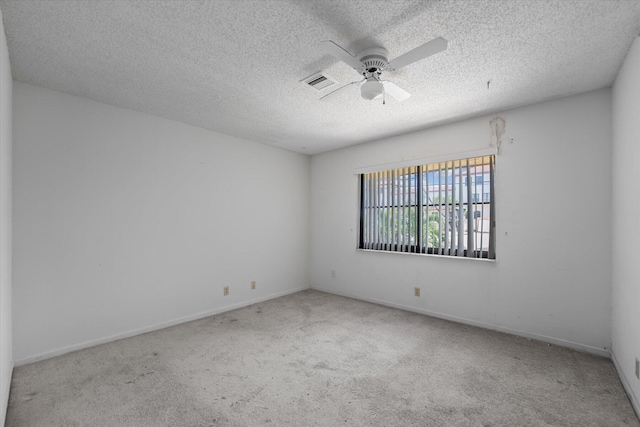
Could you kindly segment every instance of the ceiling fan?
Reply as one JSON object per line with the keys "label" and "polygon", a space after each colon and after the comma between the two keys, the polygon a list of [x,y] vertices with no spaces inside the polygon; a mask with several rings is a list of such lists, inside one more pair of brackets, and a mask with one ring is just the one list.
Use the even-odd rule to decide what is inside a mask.
{"label": "ceiling fan", "polygon": [[388,94],[400,101],[410,98],[410,94],[391,82],[381,79],[382,73],[386,71],[394,71],[408,65],[445,50],[447,46],[447,40],[442,37],[438,37],[417,47],[390,61],[387,60],[388,54],[387,50],[381,47],[375,47],[367,49],[354,56],[332,41],[323,41],[322,45],[325,51],[353,68],[362,75],[364,79],[349,83],[319,98],[322,100],[334,95],[346,88],[356,84],[360,85],[360,92],[363,99],[370,100],[382,97],[385,104],[384,95]]}

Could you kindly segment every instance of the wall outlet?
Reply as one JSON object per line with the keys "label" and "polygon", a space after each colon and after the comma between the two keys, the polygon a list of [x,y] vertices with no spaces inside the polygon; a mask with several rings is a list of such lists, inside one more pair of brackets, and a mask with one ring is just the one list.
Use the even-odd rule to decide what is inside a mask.
{"label": "wall outlet", "polygon": [[415,287],[414,289],[414,293],[416,297],[420,297],[420,289],[419,287]]}
{"label": "wall outlet", "polygon": [[335,270],[331,270],[331,276],[332,278],[336,278],[336,274]]}
{"label": "wall outlet", "polygon": [[638,379],[640,379],[640,362],[638,358],[636,358],[635,361],[635,374]]}
{"label": "wall outlet", "polygon": [[223,289],[223,294],[224,296],[228,296],[229,294],[229,286],[225,286]]}
{"label": "wall outlet", "polygon": [[256,289],[256,281],[251,281],[251,288],[252,290]]}

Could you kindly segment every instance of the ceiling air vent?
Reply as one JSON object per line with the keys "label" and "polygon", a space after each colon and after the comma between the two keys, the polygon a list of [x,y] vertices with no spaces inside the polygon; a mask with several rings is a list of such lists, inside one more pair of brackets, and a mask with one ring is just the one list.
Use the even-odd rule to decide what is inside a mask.
{"label": "ceiling air vent", "polygon": [[337,84],[338,82],[336,80],[321,72],[318,72],[300,81],[319,91],[326,88]]}

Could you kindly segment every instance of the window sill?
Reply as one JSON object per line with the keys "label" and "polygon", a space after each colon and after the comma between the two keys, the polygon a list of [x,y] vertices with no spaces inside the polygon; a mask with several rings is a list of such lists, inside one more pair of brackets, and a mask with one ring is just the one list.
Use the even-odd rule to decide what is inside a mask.
{"label": "window sill", "polygon": [[364,249],[356,248],[356,251],[360,252],[377,253],[391,254],[402,255],[410,255],[420,257],[443,258],[449,259],[466,260],[494,263],[496,262],[496,259],[481,258],[468,257],[445,255],[440,255],[424,253],[406,252],[388,251],[380,250]]}

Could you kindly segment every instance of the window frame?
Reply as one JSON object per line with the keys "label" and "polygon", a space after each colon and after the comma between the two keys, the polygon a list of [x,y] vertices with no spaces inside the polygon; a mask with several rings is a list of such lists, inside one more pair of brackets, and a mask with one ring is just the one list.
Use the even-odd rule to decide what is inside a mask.
{"label": "window frame", "polygon": [[[495,261],[496,257],[495,242],[496,231],[495,206],[495,177],[497,150],[492,148],[411,161],[360,168],[355,170],[358,180],[358,219],[357,250],[380,252],[413,254]],[[415,236],[408,234],[409,242],[380,242],[365,242],[365,235],[369,230],[365,230],[365,209],[376,209],[373,205],[365,206],[365,182],[364,175],[373,172],[390,174],[384,178],[395,180],[400,176],[403,181],[412,182],[414,176],[416,182],[414,199],[410,195],[408,200],[400,203],[392,191],[392,200],[377,208],[409,208],[408,224],[412,224],[411,210],[415,210]],[[423,222],[424,209],[427,208],[427,216],[430,208],[435,206],[446,207],[445,212],[466,209],[468,216],[473,212],[473,217],[466,217],[468,231],[475,220],[476,209],[478,204],[489,205],[489,231],[487,248],[473,249],[471,253],[465,248],[456,248],[454,244],[447,247],[434,247],[424,243],[424,239],[429,239],[429,231],[423,230]],[[465,200],[456,202],[455,199],[444,203],[430,203],[429,189],[432,184],[428,180],[436,170],[429,167],[445,162],[468,162],[466,166],[456,166],[456,172],[471,167],[468,163],[473,158],[491,156],[488,179],[484,179],[484,171],[480,192],[482,201]],[[449,191],[452,195],[456,185],[456,177],[452,176],[452,184],[450,184],[448,175],[444,177],[445,186],[454,186]],[[488,180],[490,200],[485,202],[483,193]],[[478,190],[474,177],[471,187],[465,186],[472,193]],[[391,171],[403,169],[402,175],[394,177]],[[442,182],[441,169],[437,169],[438,183]],[[463,184],[461,174],[458,185],[462,192]],[[456,232],[460,231],[465,226],[458,226]],[[469,172],[464,178],[472,179]],[[385,232],[396,232],[388,228]],[[477,241],[469,236],[469,241]],[[379,192],[380,187],[376,187],[376,192]],[[427,186],[424,186],[426,176]],[[483,170],[486,164],[482,164]]]}

